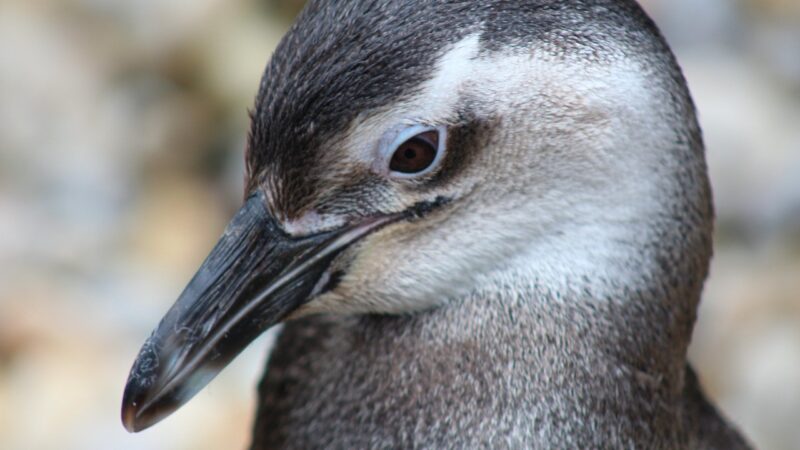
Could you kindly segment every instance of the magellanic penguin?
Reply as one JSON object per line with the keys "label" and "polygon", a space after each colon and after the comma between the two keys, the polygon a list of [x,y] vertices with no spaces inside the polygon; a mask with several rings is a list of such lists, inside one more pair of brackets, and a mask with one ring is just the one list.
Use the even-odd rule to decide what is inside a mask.
{"label": "magellanic penguin", "polygon": [[276,324],[285,322],[260,387],[252,449],[293,448],[538,448],[737,449],[748,445],[705,399],[685,358],[712,248],[713,209],[701,134],[686,84],[673,55],[653,23],[633,0],[407,0],[311,0],[279,45],[267,66],[254,106],[246,160],[246,200],[203,265],[143,347],[131,371],[123,401],[123,424],[133,432],[149,427],[185,403],[253,339]]}

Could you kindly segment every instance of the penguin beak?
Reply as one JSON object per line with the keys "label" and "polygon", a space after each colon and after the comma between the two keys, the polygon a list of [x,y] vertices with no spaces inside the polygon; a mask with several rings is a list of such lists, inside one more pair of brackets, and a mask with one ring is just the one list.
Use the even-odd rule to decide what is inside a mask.
{"label": "penguin beak", "polygon": [[263,194],[258,193],[250,197],[228,225],[222,237],[178,299],[143,346],[131,370],[124,393],[122,408],[122,421],[129,432],[137,432],[150,427],[179,408],[207,384],[236,356],[261,333],[284,319],[293,311],[313,298],[323,275],[333,259],[350,245],[387,224],[407,216],[403,212],[364,220],[360,223],[306,237],[294,238],[284,233],[266,210]]}

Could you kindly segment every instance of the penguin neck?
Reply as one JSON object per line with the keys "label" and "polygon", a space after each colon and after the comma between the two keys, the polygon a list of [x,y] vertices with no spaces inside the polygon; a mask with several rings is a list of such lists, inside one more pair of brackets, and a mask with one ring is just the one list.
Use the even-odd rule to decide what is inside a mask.
{"label": "penguin neck", "polygon": [[[350,378],[370,380],[367,385],[392,385],[392,392],[428,392],[436,410],[476,401],[475,410],[453,413],[472,417],[502,414],[520,415],[549,423],[561,416],[577,422],[584,420],[583,414],[600,404],[611,415],[601,420],[619,420],[621,415],[666,423],[677,423],[676,413],[683,398],[686,347],[689,337],[690,324],[678,324],[672,312],[663,306],[669,300],[654,297],[646,290],[633,290],[620,286],[616,296],[607,291],[600,294],[591,286],[574,286],[557,290],[539,280],[506,275],[504,282],[481,289],[438,308],[410,315],[371,315],[345,320],[347,331],[335,336],[344,337],[326,343],[325,361],[344,361],[343,368]],[[509,412],[492,412],[498,403]],[[360,387],[348,386],[342,390],[359,392]],[[486,396],[497,398],[481,403]],[[333,383],[326,378],[320,384]]]}
{"label": "penguin neck", "polygon": [[570,271],[559,272],[542,257],[538,264],[516,265],[495,271],[479,281],[478,287],[462,298],[454,299],[437,309],[416,315],[407,322],[409,329],[397,329],[401,336],[422,336],[424,342],[444,348],[480,349],[488,360],[482,363],[486,367],[506,363],[521,364],[520,376],[526,371],[549,373],[569,371],[569,366],[585,375],[620,377],[620,373],[634,381],[646,381],[654,389],[677,395],[681,390],[687,350],[695,318],[695,310],[705,274],[693,274],[692,267],[669,264],[664,249],[637,243],[637,255],[607,251],[594,268],[574,258]]}
{"label": "penguin neck", "polygon": [[[558,275],[542,266],[513,264],[480,278],[472,291],[432,309],[405,314],[321,315],[303,318],[285,325],[263,385],[265,413],[258,423],[268,425],[284,416],[270,395],[287,377],[302,381],[302,389],[284,405],[302,404],[298,423],[331,423],[338,429],[354,416],[353,410],[340,405],[356,405],[366,418],[380,418],[380,428],[452,430],[455,436],[485,435],[505,427],[524,437],[534,422],[541,447],[552,446],[552,442],[569,442],[565,429],[630,433],[618,439],[642,448],[648,443],[674,440],[683,400],[686,349],[693,320],[692,298],[681,298],[681,292],[700,292],[673,288],[669,264],[647,270],[646,257],[626,264],[640,269],[620,278],[616,272],[593,278],[580,272]],[[603,263],[625,264],[612,258]]]}

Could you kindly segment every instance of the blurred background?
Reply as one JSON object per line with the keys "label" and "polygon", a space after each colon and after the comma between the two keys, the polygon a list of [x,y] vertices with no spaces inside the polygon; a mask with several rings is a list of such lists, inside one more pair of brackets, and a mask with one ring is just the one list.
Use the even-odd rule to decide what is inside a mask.
{"label": "blurred background", "polygon": [[[119,420],[119,407],[126,376],[140,345],[206,255],[240,202],[247,115],[268,57],[303,2],[296,0],[1,0],[0,5],[0,449],[204,449],[245,448],[253,414],[256,382],[261,374],[271,336],[262,337],[190,403],[157,427],[137,435],[126,434]],[[800,92],[800,0],[646,0],[643,5],[659,23],[685,69],[704,127],[718,214],[716,251],[690,356],[709,394],[761,449],[800,449]]]}

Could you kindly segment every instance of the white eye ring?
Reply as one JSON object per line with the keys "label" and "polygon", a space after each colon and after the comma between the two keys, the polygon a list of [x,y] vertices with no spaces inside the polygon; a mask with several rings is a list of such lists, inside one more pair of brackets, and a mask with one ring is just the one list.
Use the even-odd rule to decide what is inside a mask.
{"label": "white eye ring", "polygon": [[[391,136],[387,136],[384,140],[387,144],[381,146],[380,155],[377,162],[379,165],[379,171],[393,178],[402,179],[414,179],[429,174],[437,168],[443,159],[446,147],[447,135],[447,128],[444,126],[438,126],[414,125],[403,129]],[[416,171],[406,171],[394,170],[391,168],[392,162],[396,152],[405,144],[412,141],[419,136],[431,132],[436,132],[435,155],[431,161],[427,163],[423,169]],[[419,141],[431,143],[426,139],[418,137]]]}

